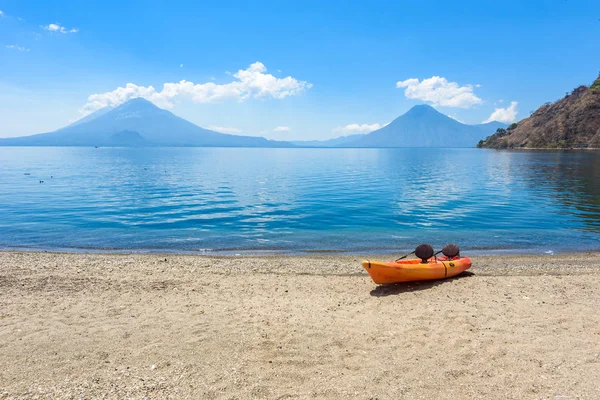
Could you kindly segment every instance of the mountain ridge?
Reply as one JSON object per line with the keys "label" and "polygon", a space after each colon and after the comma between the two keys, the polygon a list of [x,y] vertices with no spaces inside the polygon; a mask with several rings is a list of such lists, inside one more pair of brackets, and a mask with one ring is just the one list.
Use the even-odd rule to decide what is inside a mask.
{"label": "mountain ridge", "polygon": [[273,141],[260,137],[231,135],[216,132],[202,128],[166,110],[162,109],[142,98],[136,98],[109,110],[102,109],[84,118],[56,131],[23,137],[0,139],[0,145],[11,146],[127,146],[131,145],[132,134],[124,135],[115,135],[120,132],[136,132],[137,136],[135,142],[137,146],[143,143],[148,146],[191,146],[214,147],[293,147],[290,143]]}
{"label": "mountain ridge", "polygon": [[0,146],[190,146],[215,147],[408,147],[474,147],[478,141],[492,133],[498,128],[507,126],[496,121],[485,124],[467,125],[455,120],[427,105],[416,105],[384,127],[368,134],[358,134],[345,136],[323,141],[295,141],[291,142],[268,140],[262,137],[244,136],[221,133],[202,128],[142,98],[135,98],[114,108],[103,108],[65,127],[52,132],[22,137],[0,139]]}
{"label": "mountain ridge", "polygon": [[297,146],[304,147],[338,147],[344,144],[349,143],[361,137],[365,136],[365,134],[355,134],[351,135],[347,135],[338,137],[332,139],[324,140],[300,141],[291,141],[291,143]]}
{"label": "mountain ridge", "polygon": [[498,149],[515,148],[535,148],[558,149],[583,148],[600,148],[600,76],[589,86],[579,86],[562,98],[553,103],[547,102],[528,117],[504,130],[499,129],[493,134],[480,141],[477,147]]}
{"label": "mountain ridge", "polygon": [[490,125],[494,127],[501,123],[495,121],[488,124],[472,125],[464,124],[440,112],[428,105],[417,105],[385,126],[343,146],[346,147],[446,147],[450,148],[457,147],[475,147],[479,140],[489,134],[487,130]]}

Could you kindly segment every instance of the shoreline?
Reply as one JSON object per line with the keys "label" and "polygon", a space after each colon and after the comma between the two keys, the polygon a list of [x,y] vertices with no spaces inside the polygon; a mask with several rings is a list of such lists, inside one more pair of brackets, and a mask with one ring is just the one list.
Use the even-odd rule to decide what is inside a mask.
{"label": "shoreline", "polygon": [[[133,273],[143,269],[152,272],[152,266],[162,266],[163,262],[175,264],[182,273],[200,272],[231,274],[231,266],[236,266],[236,272],[248,274],[259,271],[277,274],[282,272],[282,267],[288,275],[298,274],[307,275],[307,270],[311,270],[311,274],[319,276],[334,275],[341,272],[345,274],[352,272],[369,278],[368,274],[362,267],[361,262],[366,259],[384,261],[392,261],[398,253],[360,254],[334,253],[274,254],[244,254],[238,255],[163,253],[124,253],[108,252],[104,253],[78,252],[24,251],[0,250],[0,273],[2,269],[2,261],[24,260],[25,264],[33,262],[39,263],[45,260],[58,260],[50,270],[65,273],[72,269],[73,265],[89,263],[95,266],[102,262],[133,265]],[[573,271],[579,273],[588,270],[600,272],[600,250],[571,253],[543,254],[529,254],[475,255],[469,252],[460,252],[472,260],[473,267],[467,272],[487,275],[494,271],[505,275],[526,273],[537,274],[550,273],[555,274],[559,273],[568,274]],[[79,268],[77,273],[85,272]],[[107,272],[96,269],[95,272]],[[44,264],[43,269],[50,268]],[[200,264],[202,269],[197,269]]]}
{"label": "shoreline", "polygon": [[[328,249],[298,250],[294,251],[286,249],[205,249],[191,250],[145,249],[95,248],[64,248],[14,247],[0,247],[0,253],[31,253],[54,254],[65,254],[134,255],[177,256],[222,257],[306,257],[314,256],[369,257],[385,257],[392,258],[400,254],[406,254],[412,249],[398,249],[358,250]],[[596,248],[583,248],[579,250],[566,249],[550,250],[543,248],[513,248],[465,249],[461,248],[461,252],[468,256],[479,257],[502,257],[535,256],[542,257],[558,255],[573,255],[593,253],[600,253],[600,246]]]}
{"label": "shoreline", "polygon": [[479,149],[496,150],[504,150],[511,151],[515,150],[532,151],[547,151],[551,152],[560,151],[600,151],[600,148],[594,147],[581,147],[565,148],[547,147],[549,148],[541,147],[537,148],[523,147],[508,147],[504,148],[492,147],[478,147],[474,147]]}
{"label": "shoreline", "polygon": [[553,398],[594,399],[600,389],[600,315],[596,312],[600,304],[600,253],[535,256],[472,256],[473,266],[464,276],[446,280],[379,286],[374,284],[360,264],[361,256],[329,255],[232,257],[226,256],[12,252],[0,251],[0,399],[61,398],[295,398],[434,399],[479,398],[494,399]]}

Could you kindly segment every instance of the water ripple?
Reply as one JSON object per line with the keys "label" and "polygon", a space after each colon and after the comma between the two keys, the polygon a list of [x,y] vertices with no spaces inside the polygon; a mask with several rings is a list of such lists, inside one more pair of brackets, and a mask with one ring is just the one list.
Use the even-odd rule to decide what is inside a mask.
{"label": "water ripple", "polygon": [[505,152],[470,149],[447,150],[439,149],[228,149],[150,148],[146,149],[34,148],[0,148],[0,247],[126,249],[160,251],[213,251],[243,249],[289,251],[338,249],[359,252],[409,248],[421,242],[431,242],[439,246],[447,242],[458,242],[471,249],[569,250],[597,249],[600,237],[600,154],[591,152]]}

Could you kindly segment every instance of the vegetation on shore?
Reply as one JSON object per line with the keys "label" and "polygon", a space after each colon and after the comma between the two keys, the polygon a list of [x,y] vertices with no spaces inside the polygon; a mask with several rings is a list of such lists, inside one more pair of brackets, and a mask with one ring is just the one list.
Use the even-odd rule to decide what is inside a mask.
{"label": "vegetation on shore", "polygon": [[582,148],[600,148],[600,75],[589,87],[581,85],[561,99],[553,103],[546,103],[536,110],[531,116],[511,125],[506,129],[498,129],[494,134],[479,142],[477,147],[502,149],[509,148],[552,148],[559,149]]}

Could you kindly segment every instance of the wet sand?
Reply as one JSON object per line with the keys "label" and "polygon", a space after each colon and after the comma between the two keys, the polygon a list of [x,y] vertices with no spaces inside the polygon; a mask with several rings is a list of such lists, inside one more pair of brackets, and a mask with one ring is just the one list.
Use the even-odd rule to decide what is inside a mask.
{"label": "wet sand", "polygon": [[598,399],[600,387],[600,254],[541,256],[473,257],[471,273],[451,280],[377,287],[360,266],[361,258],[349,256],[263,257],[224,257],[0,252],[0,398],[105,398],[242,399],[253,398],[464,399]]}

